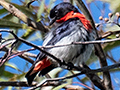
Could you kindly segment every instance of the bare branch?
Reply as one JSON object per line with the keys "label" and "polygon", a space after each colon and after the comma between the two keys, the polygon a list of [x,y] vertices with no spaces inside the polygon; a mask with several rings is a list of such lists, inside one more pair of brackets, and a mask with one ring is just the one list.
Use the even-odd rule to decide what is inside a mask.
{"label": "bare branch", "polygon": [[[23,87],[31,87],[29,86],[28,86],[27,82],[22,81],[24,82],[20,81],[9,81],[5,82],[7,81],[2,81],[1,83],[0,81],[0,86],[10,86]],[[33,82],[31,86],[36,86],[37,83],[35,82]]]}
{"label": "bare branch", "polygon": [[120,38],[115,38],[117,39],[105,40],[100,40],[92,41],[78,42],[73,42],[69,44],[59,45],[54,45],[44,46],[40,46],[40,48],[42,48],[46,49],[60,47],[74,45],[87,44],[101,44],[113,42],[118,41],[120,41]]}
{"label": "bare branch", "polygon": [[8,60],[11,55],[11,53],[13,49],[17,42],[17,40],[15,40],[12,44],[10,49],[9,47],[7,54],[5,54],[4,59],[3,57],[0,61],[0,67]]}
{"label": "bare branch", "polygon": [[46,51],[42,48],[40,48],[40,47],[29,42],[19,37],[16,37],[18,36],[14,34],[13,31],[7,30],[0,30],[0,32],[7,32],[13,35],[14,37],[17,41],[20,41],[24,43],[37,49],[49,56],[57,61],[60,65],[60,66],[63,65],[68,66],[66,68],[70,67],[70,68],[74,69],[73,68],[77,70],[81,70],[81,69],[73,65],[74,66],[71,66],[67,63],[65,61],[61,60],[53,55]]}
{"label": "bare branch", "polygon": [[[60,85],[61,82],[56,83],[58,82],[55,81],[59,81],[72,78],[77,76],[80,75],[84,74],[95,73],[99,72],[108,71],[108,70],[120,67],[120,63],[112,65],[97,69],[89,70],[84,70],[80,73],[65,77],[51,79],[47,79],[42,81],[42,82],[38,84],[35,82],[36,83],[33,82],[31,86],[28,87],[34,86],[36,86],[28,89],[29,90],[30,90],[34,89],[38,87],[44,86],[48,86],[51,85],[51,86]],[[16,81],[12,82],[0,82],[0,86],[26,86],[27,87],[28,86],[27,82],[21,82]],[[49,82],[49,85],[47,83],[45,82]]]}
{"label": "bare branch", "polygon": [[67,90],[89,90],[87,89],[92,90],[93,90],[93,89],[89,87],[90,88],[86,89],[77,85],[66,85],[64,88]]}
{"label": "bare branch", "polygon": [[118,31],[109,31],[104,33],[101,37],[97,38],[97,40],[99,40],[105,38],[106,38],[111,35],[120,33],[120,30],[116,30]]}
{"label": "bare branch", "polygon": [[[15,55],[18,56],[26,60],[27,61],[31,63],[33,63],[34,61],[28,57],[27,57],[28,56],[28,53],[25,53],[26,52],[31,50],[36,50],[32,48],[33,49],[25,50],[20,52],[20,51],[11,50],[11,54],[10,57],[8,58],[8,60],[14,57],[12,55]],[[6,46],[10,45],[12,42],[8,42],[2,45],[2,44],[1,44],[1,46],[0,46],[0,51],[5,51],[7,54],[9,50]],[[30,56],[30,53],[29,53],[29,56]],[[5,55],[5,57],[7,56]],[[2,59],[4,58],[5,59],[4,57]],[[34,56],[35,57],[35,55]],[[8,41],[8,40],[7,41]],[[2,42],[1,43],[2,43]],[[24,54],[23,54],[24,53]],[[17,55],[16,54],[17,54]],[[33,56],[33,55],[32,55]]]}
{"label": "bare branch", "polygon": [[[32,85],[29,86],[27,83],[28,82],[20,81],[8,81],[10,82],[6,81],[2,81],[4,82],[0,82],[0,86],[7,86],[20,87],[32,87],[37,85],[37,82],[33,82]],[[62,88],[69,89],[73,89],[71,90],[75,89],[74,90],[78,89],[83,90],[88,90],[86,89],[85,89],[82,87],[74,85],[67,85],[64,87]],[[42,88],[48,86],[56,86],[61,85],[61,82],[51,82],[44,84],[42,87]],[[88,87],[89,88],[91,89],[89,90],[94,90],[92,88]]]}
{"label": "bare branch", "polygon": [[94,69],[88,70],[90,69],[86,69],[82,68],[84,69],[79,73],[72,75],[64,77],[56,78],[50,79],[46,79],[41,82],[34,87],[32,87],[26,90],[31,90],[35,89],[39,87],[43,87],[41,86],[47,82],[58,81],[59,81],[67,79],[73,78],[79,75],[86,74],[91,74],[99,72],[103,72],[108,71],[111,69],[117,68],[120,67],[120,63],[119,63],[112,65],[103,67],[98,69]]}

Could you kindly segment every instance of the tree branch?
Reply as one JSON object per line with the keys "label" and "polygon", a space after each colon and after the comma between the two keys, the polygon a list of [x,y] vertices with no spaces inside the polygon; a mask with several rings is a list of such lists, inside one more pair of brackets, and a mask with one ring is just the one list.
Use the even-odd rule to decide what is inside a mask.
{"label": "tree branch", "polygon": [[36,22],[27,17],[25,14],[20,11],[15,7],[11,4],[6,2],[5,0],[0,0],[0,4],[7,10],[15,16],[19,18],[21,20],[27,24],[29,25],[27,26],[30,26],[35,29],[37,29],[43,32],[48,32],[49,30],[43,26],[41,22]]}
{"label": "tree branch", "polygon": [[111,69],[117,68],[120,67],[120,63],[116,64],[113,65],[107,66],[97,69],[93,69],[89,70],[90,69],[84,69],[79,73],[72,75],[64,77],[56,78],[50,79],[46,79],[42,81],[34,87],[32,87],[26,90],[33,90],[39,87],[43,87],[41,86],[47,82],[58,81],[64,81],[62,80],[73,78],[79,75],[87,74],[91,74],[99,72],[103,72],[108,71]]}
{"label": "tree branch", "polygon": [[[111,40],[105,40],[103,41],[99,40],[95,41],[81,42],[74,42],[70,44],[64,45],[54,46],[50,46],[46,47],[48,46],[44,47],[39,47],[29,42],[24,40],[24,39],[18,37],[11,31],[5,30],[1,30],[0,32],[8,32],[12,34],[15,38],[17,40],[21,41],[26,44],[31,46],[39,50],[43,50],[42,51],[43,52],[49,56],[50,54],[50,57],[54,58],[56,60],[56,58],[58,59],[57,60],[59,60],[58,62],[62,64],[67,66],[69,64],[61,62],[61,60],[60,60],[56,57],[54,56],[47,52],[42,49],[45,48],[50,48],[61,47],[69,45],[73,45],[74,43],[74,45],[83,44],[88,44],[101,43],[105,42],[104,43],[106,42],[107,44],[108,42],[120,40],[120,38],[118,38]],[[90,77],[90,78],[93,82],[94,84],[98,86],[98,87],[103,89],[105,87],[101,86],[104,85],[100,82],[102,81],[100,78],[93,74],[89,74],[88,72],[87,76]],[[77,70],[85,70],[83,68],[81,69],[78,67],[73,66],[72,68],[76,69]],[[88,68],[87,68],[87,69],[91,70]],[[84,68],[86,69],[85,66]]]}
{"label": "tree branch", "polygon": [[30,46],[34,47],[34,48],[39,50],[49,56],[57,61],[60,65],[61,67],[61,65],[68,66],[66,68],[70,67],[71,68],[77,70],[81,70],[81,69],[73,65],[74,66],[71,66],[67,63],[65,61],[61,60],[53,55],[46,51],[42,48],[40,48],[40,47],[29,42],[19,37],[16,37],[18,36],[14,34],[13,31],[9,30],[0,30],[0,32],[7,32],[13,35],[16,40],[19,41],[20,41]]}
{"label": "tree branch", "polygon": [[[83,0],[76,0],[77,3],[76,3],[81,11],[83,12],[88,19],[89,20],[90,20],[92,26],[94,31],[96,32],[96,38],[99,38],[96,27],[95,26],[94,20],[93,19],[91,15],[86,7],[82,1]],[[107,64],[106,57],[100,44],[94,44],[95,49],[95,53],[99,58],[99,62],[100,60],[101,67],[107,66]],[[109,71],[107,71],[103,72],[103,74],[104,84],[107,90],[113,90],[111,80]]]}
{"label": "tree branch", "polygon": [[[5,82],[7,81],[2,81],[1,83],[0,81],[0,86],[10,86],[23,87],[31,87],[26,83],[28,82],[20,81],[11,81],[7,82],[9,81]],[[36,86],[38,84],[35,82],[33,82],[31,86]]]}

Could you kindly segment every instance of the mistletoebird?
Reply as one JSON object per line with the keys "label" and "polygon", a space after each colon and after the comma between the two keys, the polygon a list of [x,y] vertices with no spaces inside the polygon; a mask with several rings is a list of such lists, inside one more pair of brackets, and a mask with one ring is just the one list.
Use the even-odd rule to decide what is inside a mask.
{"label": "mistletoebird", "polygon": [[[95,40],[95,33],[91,25],[90,26],[90,22],[86,19],[84,15],[79,12],[78,9],[71,4],[66,2],[64,2],[57,5],[53,8],[51,9],[50,14],[51,21],[50,24],[51,26],[54,22],[61,24],[55,29],[50,31],[45,37],[43,44],[43,46],[56,45],[62,45],[69,44],[73,42],[82,42]],[[82,44],[80,45],[72,45],[60,47],[56,47],[47,49],[44,49],[48,52],[61,60],[64,60],[65,62],[69,62],[76,66],[81,66],[79,65],[83,63],[87,60],[88,60],[91,54],[93,46],[93,44],[85,44],[87,45]],[[28,72],[25,77],[26,77],[29,85],[31,84],[35,77],[36,77],[37,73],[39,73],[39,75],[44,75],[46,74],[53,69],[60,66],[58,62],[49,56],[48,56],[44,53],[40,52],[36,60]]]}

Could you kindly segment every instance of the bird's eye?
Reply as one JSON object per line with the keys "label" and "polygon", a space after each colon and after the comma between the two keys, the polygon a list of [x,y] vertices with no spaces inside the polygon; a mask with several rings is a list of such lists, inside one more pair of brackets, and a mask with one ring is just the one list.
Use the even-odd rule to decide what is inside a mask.
{"label": "bird's eye", "polygon": [[55,11],[55,14],[59,13],[57,12],[59,11]]}

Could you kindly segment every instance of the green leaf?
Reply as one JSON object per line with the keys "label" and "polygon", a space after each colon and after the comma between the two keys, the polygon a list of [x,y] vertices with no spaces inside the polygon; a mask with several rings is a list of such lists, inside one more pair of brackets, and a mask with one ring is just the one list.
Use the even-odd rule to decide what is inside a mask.
{"label": "green leaf", "polygon": [[12,5],[13,5],[22,12],[30,18],[36,19],[37,18],[36,15],[33,14],[33,10],[29,9],[25,6],[24,5],[20,5],[12,3]]}
{"label": "green leaf", "polygon": [[17,66],[13,63],[8,62],[6,63],[5,64],[5,65],[12,68],[16,70],[19,70]]}
{"label": "green leaf", "polygon": [[[32,30],[28,28],[26,31],[27,32],[23,35],[22,36],[21,38],[26,39],[28,39],[35,31],[36,30]],[[23,42],[18,42],[16,47],[14,48],[17,49],[22,43]],[[24,25],[23,24],[23,26],[24,26]]]}
{"label": "green leaf", "polygon": [[4,19],[0,19],[0,27],[7,28],[22,28],[22,24],[17,23]]}
{"label": "green leaf", "polygon": [[60,72],[61,71],[63,70],[61,68],[56,68],[50,72],[49,71],[49,75],[53,78],[57,77],[55,76],[58,75]]}
{"label": "green leaf", "polygon": [[105,52],[110,51],[110,50],[119,46],[120,46],[120,41],[114,41],[116,42],[107,43],[104,48]]}
{"label": "green leaf", "polygon": [[19,23],[19,19],[11,14],[9,14],[4,17],[2,19],[11,21],[15,23]]}
{"label": "green leaf", "polygon": [[65,83],[67,84],[63,84],[58,86],[51,90],[59,90],[67,85],[71,84],[69,83]]}
{"label": "green leaf", "polygon": [[3,73],[1,77],[10,78],[11,78],[15,75],[14,74],[8,71],[3,71]]}
{"label": "green leaf", "polygon": [[0,76],[2,76],[4,72],[5,68],[5,65],[2,65],[0,68]]}
{"label": "green leaf", "polygon": [[87,0],[87,3],[90,3],[94,1],[95,0]]}
{"label": "green leaf", "polygon": [[10,0],[6,0],[4,1],[11,2],[11,0]]}
{"label": "green leaf", "polygon": [[5,8],[1,9],[0,10],[0,14],[4,15],[4,14],[8,12]]}
{"label": "green leaf", "polygon": [[44,4],[45,0],[42,0],[42,1],[39,8],[37,15],[37,18],[40,19],[42,12],[43,14],[44,8]]}
{"label": "green leaf", "polygon": [[18,80],[25,79],[25,77],[26,73],[22,73],[22,74],[17,75],[17,78]]}
{"label": "green leaf", "polygon": [[12,86],[10,86],[9,85],[8,90],[12,90]]}
{"label": "green leaf", "polygon": [[94,51],[93,51],[90,57],[86,62],[87,65],[89,65],[94,62],[98,60],[98,58],[95,54]]}
{"label": "green leaf", "polygon": [[102,0],[100,1],[106,2],[110,4],[110,9],[114,12],[120,12],[120,0]]}
{"label": "green leaf", "polygon": [[0,77],[0,81],[8,81],[5,79]]}

